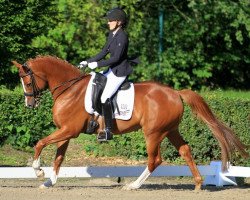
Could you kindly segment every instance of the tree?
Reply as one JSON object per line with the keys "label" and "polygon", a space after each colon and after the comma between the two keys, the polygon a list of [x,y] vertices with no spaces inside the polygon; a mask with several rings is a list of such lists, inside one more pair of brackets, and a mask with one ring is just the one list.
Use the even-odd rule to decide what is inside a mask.
{"label": "tree", "polygon": [[[249,88],[250,72],[249,61],[250,45],[249,41],[250,37],[250,17],[249,12],[250,2],[246,0],[234,1],[225,0],[221,1],[198,1],[194,0],[184,1],[158,1],[156,2],[150,0],[140,6],[144,13],[146,13],[144,22],[147,41],[146,48],[151,50],[146,52],[148,65],[146,73],[142,68],[140,72],[145,79],[158,79],[177,88],[189,86],[194,88],[209,87],[218,87]],[[161,56],[162,61],[159,66],[155,50],[157,49],[157,33],[159,32],[157,15],[160,7],[164,12],[164,38],[163,45],[164,50]]]}
{"label": "tree", "polygon": [[50,28],[54,26],[55,21],[53,16],[56,14],[54,10],[54,4],[49,0],[45,0],[41,1],[37,0],[0,0],[0,17],[1,23],[0,34],[0,61],[0,83],[7,85],[14,85],[18,80],[12,71],[16,69],[10,67],[11,65],[11,60],[17,60],[20,62],[25,62],[29,58],[35,56],[37,53],[31,44],[32,39],[43,33],[47,33]]}
{"label": "tree", "polygon": [[[211,0],[188,0],[184,1],[176,0],[149,0],[145,1],[137,0],[96,0],[88,1],[66,0],[48,1],[28,0],[14,1],[0,0],[0,7],[3,11],[0,15],[3,27],[0,31],[1,53],[0,83],[10,83],[11,79],[4,79],[7,75],[11,78],[10,63],[12,59],[24,60],[39,54],[48,54],[57,56],[76,65],[81,61],[97,53],[105,43],[105,34],[108,30],[106,22],[102,17],[110,8],[118,6],[124,6],[130,20],[127,29],[130,40],[129,55],[140,55],[141,64],[134,68],[134,72],[130,77],[133,81],[157,80],[176,88],[189,87],[197,89],[204,87],[228,87],[249,89],[250,69],[249,65],[250,61],[249,54],[250,48],[250,4],[249,0],[230,1],[226,0],[219,1]],[[159,53],[159,10],[164,13],[163,47],[163,51]]]}

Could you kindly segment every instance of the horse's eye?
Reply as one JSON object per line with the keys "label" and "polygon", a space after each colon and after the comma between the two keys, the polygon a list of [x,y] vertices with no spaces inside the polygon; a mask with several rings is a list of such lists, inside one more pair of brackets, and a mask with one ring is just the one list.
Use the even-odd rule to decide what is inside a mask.
{"label": "horse's eye", "polygon": [[29,83],[25,85],[28,87],[32,87],[30,86],[33,84]]}

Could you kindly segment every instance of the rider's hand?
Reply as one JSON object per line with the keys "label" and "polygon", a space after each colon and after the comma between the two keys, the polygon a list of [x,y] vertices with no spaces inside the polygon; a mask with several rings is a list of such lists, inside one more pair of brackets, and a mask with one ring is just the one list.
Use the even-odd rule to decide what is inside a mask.
{"label": "rider's hand", "polygon": [[88,63],[88,67],[93,70],[94,69],[98,66],[97,63],[98,62],[90,62],[92,63]]}
{"label": "rider's hand", "polygon": [[88,65],[87,61],[82,61],[81,63],[80,61],[79,68],[87,67],[86,66]]}

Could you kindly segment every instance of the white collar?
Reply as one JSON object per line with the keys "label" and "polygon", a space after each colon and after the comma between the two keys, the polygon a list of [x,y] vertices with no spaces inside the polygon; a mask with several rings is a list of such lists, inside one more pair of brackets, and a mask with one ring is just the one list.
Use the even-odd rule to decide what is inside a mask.
{"label": "white collar", "polygon": [[113,33],[113,36],[115,36],[115,35],[118,31],[120,28],[119,26]]}

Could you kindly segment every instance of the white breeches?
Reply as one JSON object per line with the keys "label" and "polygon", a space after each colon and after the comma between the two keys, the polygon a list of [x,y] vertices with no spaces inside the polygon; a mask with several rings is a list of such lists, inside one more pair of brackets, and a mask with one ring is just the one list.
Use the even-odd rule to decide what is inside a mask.
{"label": "white breeches", "polygon": [[111,96],[115,94],[115,93],[123,82],[125,81],[126,77],[127,76],[119,77],[115,76],[111,70],[110,68],[109,71],[103,75],[107,77],[107,82],[101,97],[101,103],[105,103],[107,99],[111,97]]}

